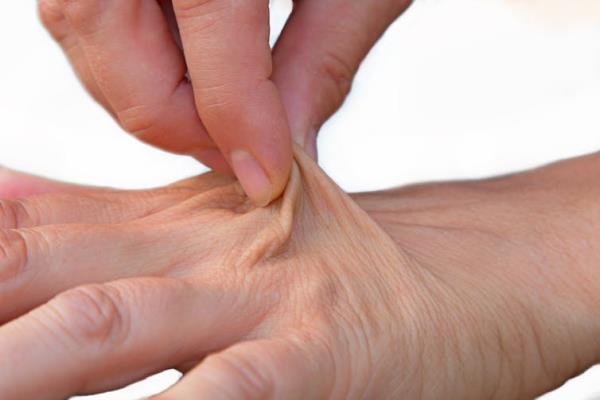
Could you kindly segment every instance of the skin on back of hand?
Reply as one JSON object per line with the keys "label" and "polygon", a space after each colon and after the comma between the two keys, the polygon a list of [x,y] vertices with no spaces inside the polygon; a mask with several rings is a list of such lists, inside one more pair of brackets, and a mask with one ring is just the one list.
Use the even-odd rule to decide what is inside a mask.
{"label": "skin on back of hand", "polygon": [[180,365],[198,364],[160,398],[311,399],[411,398],[428,399],[529,398],[550,389],[597,360],[597,324],[591,324],[594,307],[571,292],[556,297],[557,285],[567,281],[558,272],[533,263],[532,254],[549,254],[529,218],[536,194],[544,196],[548,217],[561,208],[544,191],[561,177],[551,171],[539,173],[544,179],[527,174],[488,182],[432,185],[350,197],[344,193],[301,151],[297,149],[289,183],[282,197],[267,208],[255,208],[237,182],[216,172],[151,191],[127,192],[93,189],[43,195],[3,204],[0,244],[5,254],[1,264],[0,299],[0,314],[5,320],[35,310],[0,327],[0,391],[5,399],[61,399],[77,393],[91,393],[115,388],[161,370]]}

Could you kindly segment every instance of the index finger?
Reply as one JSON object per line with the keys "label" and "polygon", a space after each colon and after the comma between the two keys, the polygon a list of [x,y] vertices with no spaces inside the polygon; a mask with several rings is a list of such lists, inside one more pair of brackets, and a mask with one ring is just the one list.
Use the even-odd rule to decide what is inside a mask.
{"label": "index finger", "polygon": [[292,157],[291,141],[287,119],[277,88],[271,80],[272,68],[271,50],[269,44],[269,0],[172,0],[181,35],[187,64],[194,91],[195,101],[200,116],[209,134],[228,160],[249,197],[260,205],[265,205],[280,195],[286,185],[290,170]]}

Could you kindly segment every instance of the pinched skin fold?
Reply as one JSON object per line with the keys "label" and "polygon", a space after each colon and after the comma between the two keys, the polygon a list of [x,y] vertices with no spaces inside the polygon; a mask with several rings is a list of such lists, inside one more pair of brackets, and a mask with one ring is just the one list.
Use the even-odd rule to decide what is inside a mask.
{"label": "pinched skin fold", "polygon": [[[288,186],[281,197],[266,208],[255,208],[236,181],[214,172],[153,191],[128,193],[84,190],[27,200],[21,204],[30,210],[50,204],[71,205],[65,214],[37,215],[21,233],[24,239],[42,237],[44,251],[37,254],[32,243],[28,259],[9,261],[14,265],[27,265],[8,285],[0,286],[0,296],[11,300],[10,317],[34,311],[0,328],[0,337],[11,337],[0,345],[12,349],[8,357],[0,361],[0,390],[7,400],[27,398],[55,399],[112,389],[160,370],[184,364],[197,364],[201,375],[217,379],[218,396],[239,399],[372,399],[397,398],[398,391],[411,395],[396,379],[418,382],[419,368],[410,368],[398,375],[398,366],[410,366],[409,356],[415,340],[413,314],[421,314],[421,297],[416,295],[419,280],[410,260],[402,254],[389,236],[302,151],[297,149]],[[42,353],[50,347],[60,349],[25,369],[9,369],[7,364],[25,351]],[[41,265],[52,266],[43,285],[39,281]],[[59,338],[60,345],[47,345],[48,338]],[[193,371],[183,379],[193,385]],[[60,259],[59,268],[48,262]],[[116,214],[122,214],[122,221],[113,220]],[[47,304],[33,309],[54,296]]]}
{"label": "pinched skin fold", "polygon": [[[292,258],[301,253],[303,258],[310,254],[321,259],[325,250],[319,246],[336,243],[327,250],[333,252],[326,257],[333,260],[336,255],[345,257],[355,252],[356,261],[370,261],[406,263],[407,259],[401,255],[395,243],[379,226],[310,159],[300,149],[295,148],[295,160],[288,185],[282,197],[265,208],[256,208],[248,201],[238,183],[215,173],[209,173],[198,178],[202,193],[189,201],[168,211],[175,215],[184,215],[184,209],[197,207],[205,214],[215,219],[215,225],[224,225],[202,233],[202,242],[219,242],[224,249],[215,255],[221,264],[237,268],[248,268],[264,263],[271,264],[279,257]],[[219,240],[224,230],[232,234],[226,241]],[[219,222],[216,214],[225,220]],[[373,260],[374,255],[382,259]]]}
{"label": "pinched skin fold", "polygon": [[[193,249],[162,272],[168,275],[197,278],[204,282],[219,279],[219,291],[225,281],[242,309],[240,321],[248,331],[244,336],[245,340],[258,339],[265,335],[280,337],[293,337],[310,358],[320,359],[321,365],[312,365],[313,370],[297,374],[311,375],[323,368],[335,370],[335,380],[320,383],[330,395],[321,394],[314,398],[371,398],[388,386],[397,372],[392,367],[390,352],[394,353],[407,342],[408,323],[407,309],[416,311],[415,289],[419,280],[411,260],[402,253],[390,237],[300,149],[295,148],[295,157],[288,186],[281,197],[266,208],[256,208],[244,194],[238,183],[218,174],[210,173],[195,179],[193,184],[201,187],[202,193],[155,216],[157,226],[169,221],[177,226],[179,246],[183,249]],[[398,332],[398,327],[405,320],[406,332]],[[302,388],[298,398],[311,398]],[[403,380],[418,372],[405,371]],[[290,394],[280,393],[278,398],[294,398]],[[185,226],[178,220],[179,216],[188,219]],[[403,357],[399,354],[394,354],[394,363]],[[329,376],[331,371],[315,376]],[[189,221],[192,209],[196,215]],[[331,348],[342,344],[344,348]]]}
{"label": "pinched skin fold", "polygon": [[596,262],[598,251],[593,224],[578,222],[596,220],[600,185],[595,184],[600,164],[593,156],[514,176],[487,181],[432,184],[350,196],[344,193],[298,148],[290,179],[283,196],[265,208],[256,208],[233,179],[212,173],[157,189],[131,192],[78,187],[0,204],[0,322],[0,390],[2,400],[52,400],[113,389],[167,368],[184,365],[193,367],[178,384],[155,400],[198,398],[259,399],[525,399],[544,393],[598,361],[600,322]]}

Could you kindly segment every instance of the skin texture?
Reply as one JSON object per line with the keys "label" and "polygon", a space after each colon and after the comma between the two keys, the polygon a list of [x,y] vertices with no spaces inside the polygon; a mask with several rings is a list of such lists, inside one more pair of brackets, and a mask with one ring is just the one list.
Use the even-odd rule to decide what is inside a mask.
{"label": "skin texture", "polygon": [[55,40],[60,44],[83,84],[94,98],[128,131],[143,141],[172,152],[191,155],[218,171],[233,171],[254,203],[262,207],[279,196],[286,186],[292,162],[292,138],[316,159],[316,137],[318,129],[340,106],[350,89],[352,80],[361,62],[383,32],[410,4],[410,0],[303,0],[295,3],[294,10],[273,50],[269,46],[269,0],[38,0],[41,20]]}
{"label": "skin texture", "polygon": [[213,173],[155,190],[132,192],[70,187],[64,191],[3,201],[0,216],[0,319],[7,322],[0,329],[0,391],[5,399],[62,399],[76,393],[89,393],[115,388],[152,373],[183,364],[189,371],[177,385],[153,399],[436,399],[440,398],[481,399],[530,398],[549,390],[598,361],[600,319],[597,232],[600,158],[591,155],[523,174],[486,181],[431,184],[375,193],[347,196],[301,151],[297,149],[290,180],[282,198],[265,208],[256,208],[233,179]]}

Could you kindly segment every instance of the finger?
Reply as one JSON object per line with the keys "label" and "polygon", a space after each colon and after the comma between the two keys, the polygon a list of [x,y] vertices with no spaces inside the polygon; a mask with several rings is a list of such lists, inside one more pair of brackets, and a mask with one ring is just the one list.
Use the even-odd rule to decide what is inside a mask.
{"label": "finger", "polygon": [[26,312],[64,290],[87,283],[104,282],[141,275],[149,276],[163,273],[178,262],[178,258],[169,253],[177,242],[173,239],[165,238],[142,226],[129,225],[57,225],[27,229],[11,230],[0,230],[0,322],[8,320]]}
{"label": "finger", "polygon": [[308,346],[281,339],[271,339],[242,343],[234,346],[220,353],[210,356],[196,368],[184,376],[181,381],[165,392],[152,398],[152,400],[175,400],[198,399],[227,400],[251,400],[274,399],[289,400],[300,399],[304,400],[330,398],[342,398],[341,392],[335,395],[331,377],[331,365],[324,353],[318,354]]}
{"label": "finger", "polygon": [[93,98],[112,114],[112,110],[106,98],[100,89],[92,72],[76,34],[70,26],[63,13],[61,7],[61,0],[38,0],[38,14],[43,24],[54,39],[61,47],[72,65],[79,79]]}
{"label": "finger", "polygon": [[162,188],[142,190],[117,190],[64,183],[10,170],[0,166],[0,229],[14,229],[48,225],[77,223],[82,224],[109,224],[126,222],[160,212],[187,199],[219,186],[223,186],[233,182],[229,175],[207,174],[185,179]]}
{"label": "finger", "polygon": [[164,14],[171,33],[179,49],[183,50],[183,47],[179,30],[177,23],[176,18],[173,7],[172,0],[158,0],[159,3]]}
{"label": "finger", "polygon": [[[48,222],[49,218],[66,219],[71,208],[76,215],[79,208],[86,209],[91,213],[81,217],[90,220],[97,219],[107,221],[122,218],[121,222],[139,217],[135,222],[112,224],[75,224],[38,226],[27,229],[0,229],[0,323],[23,313],[45,301],[57,293],[81,284],[106,281],[141,275],[162,275],[170,273],[182,262],[189,261],[186,257],[190,230],[184,228],[197,225],[190,224],[190,219],[176,218],[165,209],[186,203],[187,199],[201,197],[204,192],[212,193],[211,188],[232,182],[231,178],[213,173],[178,182],[166,188],[142,192],[108,193],[98,190],[102,205],[98,207],[96,200],[84,200],[76,195],[71,201],[73,206],[53,211],[50,202],[33,213],[31,205],[27,206],[36,222]],[[63,194],[58,196],[56,203],[66,202]],[[20,223],[26,223],[27,218],[22,215],[17,218]],[[47,209],[50,214],[41,213],[40,209]],[[120,197],[124,198],[120,204]]]}
{"label": "finger", "polygon": [[180,30],[187,63],[194,90],[196,104],[201,118],[211,136],[228,160],[247,194],[257,205],[266,205],[281,194],[287,182],[291,166],[292,154],[288,124],[278,91],[270,78],[272,72],[271,53],[269,45],[269,15],[268,0],[233,1],[229,0],[174,0],[173,4]]}
{"label": "finger", "polygon": [[14,200],[0,200],[0,229],[12,229],[61,224],[110,224],[121,223],[143,217],[152,213],[157,213],[192,196],[197,192],[195,188],[179,187],[172,187],[161,189],[134,191],[120,191],[96,188],[78,188],[74,187],[69,191],[54,193],[46,193]]}
{"label": "finger", "polygon": [[389,1],[361,1],[349,2],[345,0],[303,0],[296,3],[292,14],[274,49],[273,57],[274,67],[273,79],[280,91],[287,113],[293,138],[304,147],[311,155],[316,156],[316,134],[321,125],[339,108],[350,90],[353,79],[362,61],[377,40],[394,19],[408,6],[411,0]]}
{"label": "finger", "polygon": [[29,314],[0,328],[0,391],[4,400],[36,399],[41,400],[63,399],[75,394],[84,394],[112,389],[195,357],[200,358],[207,352],[221,348],[240,339],[250,328],[256,318],[234,295],[226,296],[210,288],[175,280],[145,278],[77,288],[61,295]]}
{"label": "finger", "polygon": [[130,1],[110,0],[106,1],[92,0],[60,0],[62,12],[82,51],[74,66],[82,71],[87,66],[110,108],[123,128],[145,142],[169,151],[195,156],[215,169],[228,170],[227,164],[206,132],[195,109],[192,88],[186,77],[186,65],[181,51],[174,40],[160,5],[155,1],[136,0]]}
{"label": "finger", "polygon": [[64,183],[10,170],[0,166],[0,199],[14,199],[44,193],[48,193],[66,191],[72,190],[78,186]]}

